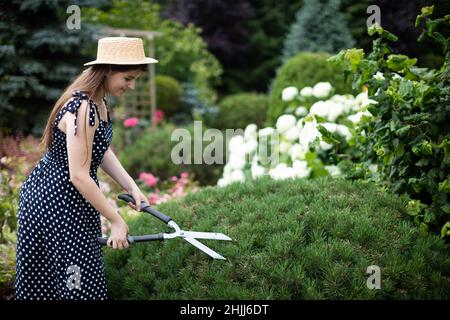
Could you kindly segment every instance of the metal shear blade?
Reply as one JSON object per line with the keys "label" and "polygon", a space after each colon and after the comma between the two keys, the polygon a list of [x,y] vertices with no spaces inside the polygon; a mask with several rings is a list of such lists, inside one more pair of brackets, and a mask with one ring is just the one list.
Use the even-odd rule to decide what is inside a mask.
{"label": "metal shear blade", "polygon": [[195,239],[190,237],[184,237],[185,240],[213,258],[215,259],[219,259],[226,260],[226,258],[225,258],[213,250],[203,244]]}
{"label": "metal shear blade", "polygon": [[232,239],[224,234],[222,233],[205,232],[185,231],[181,230],[180,232],[180,236],[183,237],[188,237],[198,239],[207,239],[220,240],[224,240],[231,241]]}

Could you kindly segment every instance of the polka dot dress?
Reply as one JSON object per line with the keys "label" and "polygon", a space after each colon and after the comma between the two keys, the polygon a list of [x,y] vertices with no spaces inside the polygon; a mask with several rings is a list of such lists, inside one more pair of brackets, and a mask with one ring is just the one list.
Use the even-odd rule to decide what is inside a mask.
{"label": "polka dot dress", "polygon": [[[71,99],[59,112],[54,123],[53,132],[53,144],[36,166],[21,188],[18,215],[18,238],[16,268],[16,299],[56,299],[60,300],[79,299],[107,299],[107,294],[102,249],[96,238],[101,235],[100,214],[79,192],[70,181],[66,143],[66,134],[56,126],[67,110],[77,116],[82,100],[88,100],[89,112],[89,125],[94,126],[96,121],[101,121],[95,132],[90,170],[90,175],[99,187],[97,170],[112,139],[112,124],[108,111],[108,121],[102,120],[96,104],[83,92],[75,91]],[[76,130],[68,134],[77,134]]]}

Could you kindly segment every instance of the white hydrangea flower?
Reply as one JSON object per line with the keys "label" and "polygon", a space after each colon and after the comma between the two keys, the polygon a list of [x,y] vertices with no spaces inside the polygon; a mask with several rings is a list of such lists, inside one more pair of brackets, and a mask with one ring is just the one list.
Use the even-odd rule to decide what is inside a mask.
{"label": "white hydrangea flower", "polygon": [[328,82],[318,82],[313,88],[313,95],[317,98],[323,98],[327,97],[330,93],[332,89],[332,87],[330,83]]}
{"label": "white hydrangea flower", "polygon": [[288,167],[285,163],[279,163],[275,168],[270,170],[269,174],[273,179],[278,180],[283,180],[289,178],[294,178],[295,176],[295,172],[293,168],[292,167]]}
{"label": "white hydrangea flower", "polygon": [[299,106],[295,111],[295,115],[298,117],[302,117],[308,114],[308,109],[303,106]]}
{"label": "white hydrangea flower", "polygon": [[295,143],[297,144],[292,145],[290,149],[289,150],[289,154],[291,158],[292,162],[293,162],[298,159],[303,160],[305,159],[306,152],[305,152],[301,144]]}
{"label": "white hydrangea flower", "polygon": [[291,143],[287,141],[282,141],[279,145],[279,150],[282,154],[286,154],[288,153],[290,148],[291,148]]}
{"label": "white hydrangea flower", "polygon": [[313,88],[309,86],[304,87],[300,92],[300,95],[304,97],[311,97],[313,94]]}
{"label": "white hydrangea flower", "polygon": [[363,101],[361,105],[361,108],[368,107],[366,106],[372,105],[370,104],[377,105],[378,103],[378,102],[372,99],[367,99]]}
{"label": "white hydrangea flower", "polygon": [[256,151],[258,144],[256,140],[248,140],[244,145],[244,149],[246,154],[250,154]]}
{"label": "white hydrangea flower", "polygon": [[378,165],[376,164],[373,164],[369,165],[369,169],[372,173],[376,174],[374,173],[377,173],[378,169]]}
{"label": "white hydrangea flower", "polygon": [[334,165],[328,165],[330,166],[325,166],[325,168],[329,173],[332,176],[340,176],[342,174],[341,170],[338,166]]}
{"label": "white hydrangea flower", "polygon": [[232,153],[244,153],[242,147],[244,143],[244,138],[240,135],[235,135],[237,136],[233,136],[229,141],[228,147],[231,154]]}
{"label": "white hydrangea flower", "polygon": [[256,178],[264,175],[265,174],[265,170],[264,167],[260,166],[256,163],[253,163],[251,167],[251,174],[253,179],[257,179]]}
{"label": "white hydrangea flower", "polygon": [[256,140],[257,136],[257,125],[255,124],[251,124],[247,125],[244,131],[244,139],[245,141],[252,140]]}
{"label": "white hydrangea flower", "polygon": [[324,141],[320,141],[319,145],[319,149],[326,151],[332,149],[333,147],[333,145],[328,143]]}
{"label": "white hydrangea flower", "polygon": [[228,179],[222,178],[220,178],[217,183],[217,186],[221,187],[225,187],[227,185],[231,183]]}
{"label": "white hydrangea flower", "polygon": [[273,134],[275,130],[274,128],[270,127],[266,127],[266,128],[259,130],[258,134],[260,138],[269,136]]}
{"label": "white hydrangea flower", "polygon": [[355,99],[357,104],[361,105],[363,101],[366,101],[364,100],[368,99],[368,93],[364,91],[360,93],[356,96],[356,98]]}
{"label": "white hydrangea flower", "polygon": [[297,120],[296,119],[294,115],[287,114],[280,116],[277,120],[276,124],[276,128],[279,133],[281,133],[285,132],[291,128],[295,126]]}
{"label": "white hydrangea flower", "polygon": [[243,182],[245,181],[245,177],[244,173],[240,170],[236,170],[232,172],[231,177],[231,181],[236,182]]}
{"label": "white hydrangea flower", "polygon": [[299,136],[300,130],[295,126],[294,126],[288,130],[283,134],[286,139],[292,142],[293,141],[297,140]]}
{"label": "white hydrangea flower", "polygon": [[228,164],[233,170],[239,170],[244,168],[246,163],[245,158],[240,155],[235,154],[231,154],[230,157]]}
{"label": "white hydrangea flower", "polygon": [[353,115],[348,116],[347,119],[348,119],[353,122],[352,123],[356,124],[356,123],[360,122],[362,116],[365,115],[371,117],[373,116],[370,112],[366,110],[367,111],[361,111]]}
{"label": "white hydrangea flower", "polygon": [[298,89],[295,87],[291,86],[284,89],[283,88],[282,95],[282,100],[286,102],[293,100],[298,94]]}
{"label": "white hydrangea flower", "polygon": [[315,120],[311,122],[306,122],[301,131],[300,132],[299,139],[301,146],[302,144],[303,149],[307,150],[309,148],[309,144],[317,138],[315,137],[321,137],[321,135],[317,128],[317,124]]}
{"label": "white hydrangea flower", "polygon": [[348,127],[344,125],[338,124],[337,127],[337,133],[345,138],[347,141],[351,139],[352,135]]}
{"label": "white hydrangea flower", "polygon": [[324,127],[329,131],[333,133],[337,130],[338,125],[334,123],[328,122],[324,123],[322,123],[320,124]]}
{"label": "white hydrangea flower", "polygon": [[304,178],[309,176],[312,169],[308,168],[307,161],[306,161],[297,160],[293,162],[293,170],[296,177],[300,178]]}
{"label": "white hydrangea flower", "polygon": [[344,111],[344,105],[340,103],[336,103],[330,100],[326,100],[328,101],[318,101],[311,106],[310,112],[311,114],[315,114],[328,120],[334,122]]}
{"label": "white hydrangea flower", "polygon": [[385,78],[383,74],[383,73],[378,71],[373,77],[375,79],[379,81],[385,80]]}

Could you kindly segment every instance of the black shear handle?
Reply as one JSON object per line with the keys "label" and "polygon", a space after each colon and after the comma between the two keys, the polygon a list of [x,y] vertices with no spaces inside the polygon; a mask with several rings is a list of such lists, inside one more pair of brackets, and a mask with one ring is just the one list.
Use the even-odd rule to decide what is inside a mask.
{"label": "black shear handle", "polygon": [[[143,201],[141,201],[141,211],[145,211],[150,214],[167,224],[169,222],[173,219],[172,218],[152,208],[151,208],[149,204]],[[135,204],[135,200],[134,199],[131,195],[127,194],[121,194],[117,197],[120,199],[127,202],[127,203],[131,202],[131,203]]]}
{"label": "black shear handle", "polygon": [[[162,233],[158,233],[160,234],[155,234],[139,236],[128,236],[128,240],[129,244],[132,244],[136,242],[158,241],[160,241],[164,240],[164,234]],[[106,245],[107,243],[108,237],[98,237],[98,242],[102,245]]]}

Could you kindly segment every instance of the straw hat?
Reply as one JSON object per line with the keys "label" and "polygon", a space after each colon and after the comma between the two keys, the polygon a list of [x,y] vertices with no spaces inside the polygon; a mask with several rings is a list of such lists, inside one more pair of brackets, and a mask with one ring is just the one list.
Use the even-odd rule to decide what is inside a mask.
{"label": "straw hat", "polygon": [[93,61],[84,64],[84,66],[99,64],[133,65],[157,63],[159,61],[152,58],[145,57],[143,42],[141,38],[117,37],[107,37],[98,40],[97,59]]}

